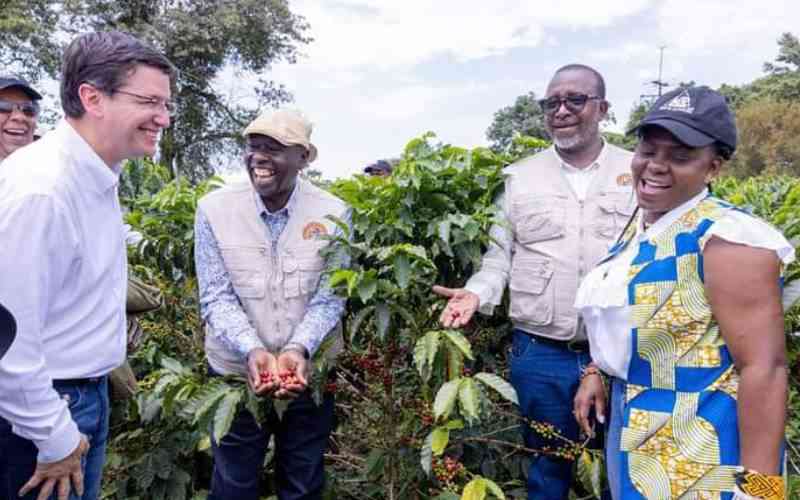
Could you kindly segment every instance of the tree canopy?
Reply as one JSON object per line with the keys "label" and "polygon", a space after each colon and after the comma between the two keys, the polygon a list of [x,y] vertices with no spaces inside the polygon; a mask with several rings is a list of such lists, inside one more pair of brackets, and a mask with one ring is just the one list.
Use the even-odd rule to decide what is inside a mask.
{"label": "tree canopy", "polygon": [[[3,0],[6,4],[0,12],[0,66],[15,70],[35,82],[44,77],[57,78],[62,48],[77,34],[88,31],[116,29],[132,33],[163,51],[181,72],[174,95],[177,105],[177,113],[170,128],[163,134],[160,146],[160,161],[171,168],[174,175],[185,175],[194,181],[213,174],[215,161],[236,151],[241,130],[261,107],[283,103],[292,99],[288,90],[265,77],[272,64],[281,61],[295,62],[299,46],[309,42],[308,25],[304,18],[291,12],[287,0],[130,0],[123,2],[111,0]],[[218,91],[214,84],[224,70],[232,69],[238,80],[252,79],[255,83],[252,102],[242,103],[229,98]]]}
{"label": "tree canopy", "polygon": [[496,151],[507,151],[512,145],[513,138],[517,135],[521,135],[546,140],[550,139],[545,130],[544,115],[539,105],[535,93],[531,91],[526,94],[517,97],[513,105],[505,107],[495,112],[493,120],[486,133],[487,137],[491,143],[491,148]]}

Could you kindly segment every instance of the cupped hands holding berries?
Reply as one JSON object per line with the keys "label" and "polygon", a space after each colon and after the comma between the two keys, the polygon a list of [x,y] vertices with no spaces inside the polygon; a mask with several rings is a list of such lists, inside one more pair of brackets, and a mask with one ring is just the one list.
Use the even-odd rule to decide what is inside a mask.
{"label": "cupped hands holding berries", "polygon": [[310,364],[301,353],[294,350],[286,350],[280,353],[277,357],[263,348],[255,348],[248,355],[248,383],[257,396],[269,396],[279,399],[294,399],[307,389],[308,384],[307,380]]}
{"label": "cupped hands holding berries", "polygon": [[263,348],[257,348],[250,351],[247,358],[248,372],[248,384],[256,395],[261,396],[271,395],[279,388],[278,373],[278,362],[276,356]]}

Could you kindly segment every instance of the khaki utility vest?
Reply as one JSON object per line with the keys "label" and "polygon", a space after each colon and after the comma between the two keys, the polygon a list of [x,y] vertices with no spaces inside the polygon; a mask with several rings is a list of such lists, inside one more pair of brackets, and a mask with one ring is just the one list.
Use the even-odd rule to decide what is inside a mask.
{"label": "khaki utility vest", "polygon": [[606,254],[628,220],[636,205],[630,170],[632,153],[606,143],[601,163],[583,201],[578,200],[565,176],[559,160],[552,147],[540,153],[509,166],[505,192],[507,216],[513,232],[513,243],[510,274],[510,316],[515,327],[542,336],[559,340],[584,339],[586,334],[578,326],[578,312],[573,306],[580,281]]}
{"label": "khaki utility vest", "polygon": [[[291,340],[294,330],[304,317],[306,306],[316,290],[325,267],[325,261],[319,252],[330,243],[319,235],[333,235],[336,227],[326,216],[345,217],[347,205],[338,198],[306,181],[298,179],[292,207],[287,224],[278,240],[276,251],[268,237],[268,228],[258,212],[257,195],[249,182],[222,188],[207,195],[199,201],[198,206],[209,222],[219,247],[224,263],[241,304],[263,345],[271,352],[277,352]],[[212,368],[223,374],[246,374],[245,362],[208,332],[205,336],[205,349]],[[326,338],[326,356],[335,356],[343,347],[341,323]]]}

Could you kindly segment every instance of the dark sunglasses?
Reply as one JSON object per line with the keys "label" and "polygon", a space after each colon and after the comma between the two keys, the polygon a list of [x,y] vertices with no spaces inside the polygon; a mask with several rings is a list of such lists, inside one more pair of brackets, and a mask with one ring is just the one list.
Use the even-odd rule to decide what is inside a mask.
{"label": "dark sunglasses", "polygon": [[38,114],[39,110],[39,105],[35,102],[31,102],[19,103],[2,100],[0,100],[0,113],[5,114],[11,114],[16,109],[23,113],[27,117],[35,118]]}
{"label": "dark sunglasses", "polygon": [[549,98],[539,100],[538,102],[542,110],[547,114],[554,113],[564,104],[569,111],[573,113],[577,113],[581,112],[589,100],[602,100],[603,98],[599,96],[594,96],[583,94],[575,94],[562,98],[553,96]]}

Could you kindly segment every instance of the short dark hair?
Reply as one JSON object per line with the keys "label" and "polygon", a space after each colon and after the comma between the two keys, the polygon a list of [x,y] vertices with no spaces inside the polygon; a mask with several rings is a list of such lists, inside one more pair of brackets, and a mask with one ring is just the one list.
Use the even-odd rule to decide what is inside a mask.
{"label": "short dark hair", "polygon": [[604,78],[597,70],[589,66],[582,64],[573,63],[561,67],[554,73],[554,77],[563,72],[570,71],[582,71],[590,73],[595,78],[595,82],[597,95],[603,99],[606,97],[606,90]]}
{"label": "short dark hair", "polygon": [[725,161],[730,160],[733,154],[734,150],[729,146],[719,141],[715,141],[713,144],[716,154],[723,158]]}
{"label": "short dark hair", "polygon": [[81,102],[78,90],[82,84],[88,83],[104,93],[111,94],[122,86],[138,65],[146,65],[160,70],[169,76],[173,84],[177,76],[177,70],[165,56],[128,33],[116,31],[86,33],[75,38],[65,50],[62,63],[60,93],[63,110],[68,117],[79,118],[85,114],[85,110]]}

